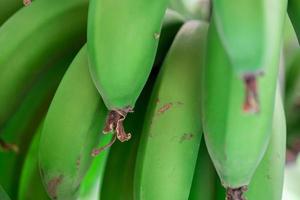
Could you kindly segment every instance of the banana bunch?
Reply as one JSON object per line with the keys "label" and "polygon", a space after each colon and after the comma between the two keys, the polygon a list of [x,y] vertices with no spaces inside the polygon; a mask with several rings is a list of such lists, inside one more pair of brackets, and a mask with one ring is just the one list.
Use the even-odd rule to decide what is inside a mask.
{"label": "banana bunch", "polygon": [[[280,200],[282,195],[285,158],[286,130],[296,136],[299,129],[300,56],[295,47],[287,49],[285,42],[291,42],[290,37],[282,34],[289,31],[289,36],[299,32],[299,3],[295,0],[289,1],[287,10],[287,0],[247,0],[243,1],[229,0],[155,0],[151,1],[71,0],[49,2],[45,0],[0,0],[0,200],[100,200],[236,200]],[[280,58],[293,58],[289,63]],[[286,71],[285,79],[278,73]],[[132,131],[133,136],[124,129]],[[291,27],[292,21],[295,31]]]}

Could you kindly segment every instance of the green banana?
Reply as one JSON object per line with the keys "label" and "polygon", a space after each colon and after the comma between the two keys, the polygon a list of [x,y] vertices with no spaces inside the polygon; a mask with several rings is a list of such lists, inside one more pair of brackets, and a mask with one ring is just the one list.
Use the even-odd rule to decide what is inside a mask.
{"label": "green banana", "polygon": [[[92,151],[105,136],[97,132],[103,125],[107,111],[99,96],[97,90],[94,86],[88,68],[87,49],[83,47],[71,64],[63,79],[60,84],[48,111],[42,131],[39,152],[39,162],[42,179],[48,194],[53,199],[64,199],[62,200],[74,199],[78,196],[79,186],[83,178],[91,164],[93,159],[92,155]],[[105,137],[111,138],[111,135]],[[107,154],[107,151],[102,153]]]}
{"label": "green banana", "polygon": [[134,105],[144,86],[150,73],[158,43],[161,25],[166,8],[169,0],[153,0],[150,2],[146,0],[137,1],[135,0],[124,0],[117,3],[110,0],[91,0],[89,5],[88,28],[88,39],[87,43],[89,55],[90,72],[97,88],[102,97],[105,104],[110,111],[107,118],[106,125],[103,130],[104,133],[114,131],[120,141],[125,141],[130,139],[131,135],[125,133],[123,126],[123,122],[128,112],[132,112]]}
{"label": "green banana", "polygon": [[4,121],[9,118],[19,105],[23,97],[32,85],[39,72],[52,65],[55,59],[75,48],[79,49],[84,44],[86,33],[86,25],[88,0],[76,0],[54,1],[49,4],[49,1],[43,0],[32,2],[30,6],[21,9],[7,21],[4,25],[0,27],[0,71],[0,126],[3,125]]}
{"label": "green banana", "polygon": [[38,150],[40,138],[42,127],[43,122],[41,122],[41,126],[37,129],[31,142],[30,147],[27,154],[23,165],[18,188],[18,200],[47,200],[49,199],[47,194],[43,186],[40,175],[38,167]]}
{"label": "green banana", "polygon": [[295,31],[297,35],[299,45],[300,39],[300,8],[300,2],[297,0],[289,0],[288,3],[288,14],[290,18],[293,25]]}
{"label": "green banana", "polygon": [[0,28],[4,22],[19,9],[22,7],[22,1],[18,0],[0,0]]}
{"label": "green banana", "polygon": [[215,183],[216,173],[213,167],[213,165],[206,148],[205,142],[202,140],[201,142],[197,160],[197,162],[194,174],[192,186],[191,185],[191,190],[189,196],[189,200],[214,200],[215,198]]}
{"label": "green banana", "polygon": [[261,87],[257,89],[261,94],[261,106],[262,110],[254,115],[242,111],[236,105],[243,101],[243,94],[241,93],[243,85],[231,66],[229,58],[220,40],[214,20],[213,20],[209,30],[208,39],[206,62],[204,73],[203,114],[203,122],[205,139],[209,153],[223,185],[229,192],[233,189],[239,188],[241,190],[248,185],[266,149],[270,137],[276,84],[278,72],[279,59],[281,43],[274,41],[270,61],[265,67],[268,72],[259,81]]}
{"label": "green banana", "polygon": [[259,102],[256,83],[256,77],[261,74],[273,73],[267,70],[269,63],[273,56],[275,47],[279,49],[278,44],[281,42],[286,11],[287,0],[279,0],[275,1],[271,0],[246,0],[242,1],[236,0],[213,0],[213,16],[219,37],[223,46],[227,53],[233,68],[237,75],[242,76],[245,86],[245,93],[244,112],[259,112]]}
{"label": "green banana", "polygon": [[0,184],[0,199],[3,200],[10,200],[9,196],[7,194],[4,190]]}
{"label": "green banana", "polygon": [[167,9],[163,20],[161,32],[158,45],[154,63],[154,67],[160,67],[171,45],[176,34],[184,22],[184,20],[182,16],[176,12],[170,9]]}
{"label": "green banana", "polygon": [[[191,186],[197,158],[197,154],[200,144],[202,133],[200,121],[200,92],[198,88],[200,83],[200,73],[204,55],[205,37],[206,39],[207,24],[195,21],[185,23],[177,34],[164,62],[159,74],[152,93],[145,120],[145,125],[142,132],[140,144],[139,145],[135,176],[135,199],[164,199],[181,200],[188,199]],[[179,80],[186,84],[177,84]]]}
{"label": "green banana", "polygon": [[[252,200],[254,199],[259,200],[264,200],[268,199],[277,200],[281,200],[283,184],[283,179],[285,159],[285,153],[286,131],[285,119],[282,101],[278,87],[276,97],[274,113],[273,117],[271,138],[266,152],[261,162],[257,168],[250,184],[249,185],[249,190],[246,194],[247,199]],[[220,200],[225,200],[224,190],[218,182],[217,189],[219,196],[215,199]]]}
{"label": "green banana", "polygon": [[136,159],[139,142],[144,120],[145,114],[146,112],[145,105],[148,105],[151,93],[157,73],[157,70],[153,69],[149,78],[140,96],[137,101],[135,108],[135,112],[129,116],[125,123],[125,126],[128,127],[136,133],[135,137],[133,137],[127,144],[117,143],[111,148],[109,155],[107,164],[105,170],[104,178],[104,182],[103,186],[101,190],[101,199],[118,200],[130,200],[134,199],[134,188],[134,176]]}
{"label": "green banana", "polygon": [[18,190],[16,184],[18,183],[22,165],[28,149],[29,144],[38,125],[46,113],[56,89],[74,54],[71,54],[66,56],[57,63],[55,63],[51,69],[45,70],[29,93],[23,98],[22,103],[15,114],[4,125],[0,130],[0,133],[4,140],[18,145],[19,151],[18,153],[12,152],[2,153],[0,161],[0,182],[5,189],[13,199],[16,199]]}
{"label": "green banana", "polygon": [[300,111],[300,51],[298,50],[291,63],[287,68],[285,94],[285,106],[287,121],[287,127],[289,135],[296,134],[299,132],[300,128],[299,124],[300,118],[299,109]]}
{"label": "green banana", "polygon": [[274,200],[281,200],[282,198],[283,182],[285,162],[286,135],[286,124],[284,111],[281,96],[278,88],[277,90],[273,119],[272,134],[268,148],[264,156],[255,173],[249,186],[249,190],[246,194],[246,197],[250,200],[254,199],[261,200],[271,199]]}

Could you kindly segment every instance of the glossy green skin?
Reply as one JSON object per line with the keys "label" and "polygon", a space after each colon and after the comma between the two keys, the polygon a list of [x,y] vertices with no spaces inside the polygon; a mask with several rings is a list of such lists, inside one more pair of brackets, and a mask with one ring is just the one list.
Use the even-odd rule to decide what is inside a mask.
{"label": "glossy green skin", "polygon": [[[273,111],[276,82],[278,71],[279,60],[281,43],[274,40],[272,47],[272,58],[266,68],[268,72],[258,80],[258,89],[260,105],[260,111],[257,113],[245,113],[240,106],[244,100],[244,85],[231,66],[227,54],[223,48],[213,21],[210,27],[208,38],[206,66],[204,71],[203,118],[204,134],[209,153],[213,161],[215,167],[225,187],[229,187],[236,188],[244,185],[248,185],[267,147],[270,136]],[[269,37],[281,36],[277,33],[272,33]]]}
{"label": "glossy green skin", "polygon": [[270,60],[270,54],[272,54],[272,43],[277,43],[282,39],[277,37],[275,38],[269,36],[275,32],[280,34],[283,30],[283,24],[285,17],[287,0],[227,0],[213,0],[213,12],[219,36],[224,47],[229,56],[233,69],[239,74],[256,73],[265,71]]}
{"label": "glossy green skin", "polygon": [[124,0],[116,2],[109,0],[90,0],[88,23],[88,43],[89,61],[91,74],[95,84],[109,110],[118,109],[122,109],[126,107],[133,107],[145,84],[149,75],[153,64],[158,42],[163,17],[169,0],[154,0],[150,1],[144,0]]}
{"label": "glossy green skin", "polygon": [[23,6],[23,5],[22,1],[18,0],[0,0],[0,26],[12,15],[19,9]]}
{"label": "glossy green skin", "polygon": [[135,166],[138,148],[146,111],[146,105],[148,105],[150,98],[155,79],[157,75],[157,70],[153,70],[140,96],[137,101],[134,113],[130,114],[127,118],[125,122],[125,126],[129,128],[134,134],[132,138],[128,142],[124,143],[116,142],[112,147],[109,155],[104,177],[104,184],[101,190],[101,199],[106,200],[106,199],[113,200],[134,200],[134,180]]}
{"label": "glossy green skin", "polygon": [[9,196],[7,194],[4,190],[0,184],[0,199],[3,200],[10,200]]}
{"label": "glossy green skin", "polygon": [[300,2],[297,0],[289,0],[288,3],[288,13],[294,27],[294,29],[297,35],[298,41],[299,43],[300,41]]}
{"label": "glossy green skin", "polygon": [[[77,200],[99,200],[100,198],[101,190],[103,183],[103,177],[105,168],[107,164],[107,160],[109,153],[107,152],[111,150],[107,150],[104,152],[102,152],[93,159],[92,163],[80,185],[80,189],[79,194]],[[108,144],[111,139],[111,137],[109,137],[105,136],[100,139],[100,143],[99,146],[101,147],[107,144]]]}
{"label": "glossy green skin", "polygon": [[[85,46],[74,59],[60,84],[48,111],[44,124],[41,137],[39,157],[40,169],[45,187],[50,197],[65,200],[77,198],[79,186],[83,178],[91,164],[93,159],[91,155],[93,148],[97,148],[100,138],[103,139],[100,132],[103,127],[104,122],[107,111],[92,81],[88,68],[87,51]],[[105,136],[111,138],[111,135]],[[107,151],[102,152],[107,154]]]}
{"label": "glossy green skin", "polygon": [[282,198],[283,182],[285,162],[286,135],[286,123],[282,101],[279,90],[276,95],[275,108],[273,118],[272,134],[268,148],[264,156],[255,173],[247,191],[245,196],[250,200],[268,200],[266,199],[275,200],[281,200]]}
{"label": "glossy green skin", "polygon": [[41,123],[40,127],[37,129],[32,140],[27,154],[23,165],[18,188],[19,191],[18,196],[18,200],[49,200],[49,198],[43,186],[38,166],[38,152],[41,132],[43,123]]}
{"label": "glossy green skin", "polygon": [[151,200],[164,199],[181,200],[188,199],[198,154],[202,133],[200,113],[200,92],[199,90],[201,65],[203,61],[205,41],[207,29],[207,25],[196,21],[191,21],[184,25],[178,33],[169,51],[161,69],[154,87],[147,112],[138,152],[138,156],[135,171],[135,199],[140,200]]}
{"label": "glossy green skin", "polygon": [[155,55],[154,67],[159,67],[161,66],[166,55],[173,41],[176,34],[184,22],[184,20],[182,16],[173,10],[167,9],[163,20],[161,32],[158,45],[156,56]]}
{"label": "glossy green skin", "polygon": [[0,183],[13,199],[17,198],[18,189],[16,186],[19,181],[22,166],[31,140],[38,126],[45,115],[56,90],[68,66],[72,59],[73,54],[70,54],[56,63],[49,69],[44,71],[40,76],[36,83],[29,93],[22,99],[22,103],[12,117],[1,127],[0,134],[3,139],[7,142],[17,144],[19,148],[19,153],[9,152],[1,153],[0,166]]}
{"label": "glossy green skin", "polygon": [[287,68],[288,69],[286,75],[285,106],[287,121],[287,126],[288,134],[290,135],[295,134],[299,134],[300,127],[299,123],[300,119],[300,113],[299,115],[300,107],[299,103],[300,99],[300,51],[298,51],[293,59],[291,63]]}
{"label": "glossy green skin", "polygon": [[198,155],[197,162],[194,174],[193,181],[189,196],[189,200],[215,200],[215,191],[216,193],[215,184],[216,173],[215,171],[211,160],[207,151],[206,146],[204,140],[202,140],[199,151]]}
{"label": "glossy green skin", "polygon": [[[284,112],[281,98],[278,91],[276,97],[274,114],[273,117],[271,138],[266,152],[262,160],[256,170],[251,182],[248,187],[248,190],[245,194],[248,200],[281,200],[282,194],[283,184],[283,180],[285,161],[285,153],[286,133],[286,129]],[[225,200],[225,190],[220,185],[220,183],[217,183],[217,200]]]}
{"label": "glossy green skin", "polygon": [[51,66],[53,60],[72,49],[81,47],[85,41],[88,0],[75,0],[53,1],[50,5],[48,0],[41,0],[33,2],[28,6],[21,9],[2,26],[0,28],[0,94],[0,126],[14,112],[39,72],[45,68]]}

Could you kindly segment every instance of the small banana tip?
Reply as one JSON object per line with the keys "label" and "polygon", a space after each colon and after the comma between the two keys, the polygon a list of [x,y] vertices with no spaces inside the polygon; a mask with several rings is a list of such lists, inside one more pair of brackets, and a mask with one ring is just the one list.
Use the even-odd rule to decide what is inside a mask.
{"label": "small banana tip", "polygon": [[26,6],[29,6],[31,4],[31,0],[23,0],[23,4]]}
{"label": "small banana tip", "polygon": [[246,200],[246,197],[245,199],[244,194],[247,190],[247,186],[241,186],[243,187],[236,188],[232,188],[228,187],[226,190],[226,200]]}
{"label": "small banana tip", "polygon": [[245,99],[243,107],[243,111],[247,113],[258,113],[259,111],[259,102],[257,88],[257,83],[256,76],[258,75],[252,74],[248,74],[243,77],[245,88]]}

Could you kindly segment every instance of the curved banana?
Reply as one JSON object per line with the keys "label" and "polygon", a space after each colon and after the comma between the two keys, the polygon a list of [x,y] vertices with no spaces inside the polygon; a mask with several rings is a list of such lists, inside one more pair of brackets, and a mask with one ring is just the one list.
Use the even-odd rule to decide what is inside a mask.
{"label": "curved banana", "polygon": [[218,34],[223,46],[227,53],[234,71],[243,78],[245,86],[246,99],[244,103],[244,108],[245,112],[259,112],[259,102],[256,83],[256,77],[261,74],[273,73],[268,71],[267,67],[274,54],[274,48],[280,49],[279,43],[281,44],[283,29],[286,13],[287,0],[246,0],[242,1],[238,0],[213,0],[213,18],[214,18]]}
{"label": "curved banana", "polygon": [[88,22],[88,42],[87,42],[89,57],[90,71],[95,84],[103,99],[105,104],[110,111],[107,118],[106,125],[103,130],[104,133],[114,131],[120,141],[128,141],[132,135],[124,133],[123,122],[128,112],[132,112],[136,101],[142,90],[146,82],[151,70],[157,48],[161,25],[166,8],[169,0],[153,0],[149,2],[148,0],[125,0],[116,2],[109,0],[90,0]]}
{"label": "curved banana", "polygon": [[238,188],[242,189],[244,186],[248,185],[267,147],[271,133],[271,128],[274,105],[275,90],[278,71],[280,50],[281,44],[278,42],[274,42],[272,56],[265,68],[267,72],[260,80],[260,86],[257,91],[261,94],[261,111],[255,115],[243,112],[237,105],[243,101],[243,96],[242,91],[243,85],[231,66],[230,61],[225,50],[222,45],[215,25],[214,20],[210,26],[208,37],[208,42],[205,71],[204,69],[203,118],[204,134],[209,153],[213,161],[215,167],[221,179],[222,183],[228,190]]}
{"label": "curved banana", "polygon": [[[63,79],[60,84],[48,111],[41,135],[39,154],[39,160],[40,170],[45,187],[50,197],[53,199],[73,200],[78,196],[79,186],[83,178],[91,164],[93,159],[92,154],[93,149],[98,145],[99,140],[103,140],[105,136],[99,133],[99,129],[103,127],[104,122],[107,111],[92,81],[88,68],[87,52],[85,47],[83,47],[71,64]],[[105,137],[111,138],[111,135]],[[107,154],[107,151],[102,153]]]}
{"label": "curved banana", "polygon": [[182,25],[183,25],[184,21],[183,17],[175,11],[170,9],[167,9],[163,20],[162,27],[156,54],[155,59],[153,66],[154,67],[159,67],[161,66],[166,55],[173,41],[176,34]]}
{"label": "curved banana", "polygon": [[22,7],[22,1],[18,0],[0,0],[0,28],[4,22],[19,9]]}
{"label": "curved banana", "polygon": [[56,63],[49,69],[44,71],[44,75],[40,76],[36,83],[29,93],[22,99],[22,103],[15,114],[4,125],[0,130],[0,134],[5,141],[16,144],[19,150],[18,153],[10,152],[1,153],[0,166],[0,184],[2,184],[5,189],[13,199],[17,198],[18,189],[16,186],[19,180],[22,165],[24,161],[28,148],[30,142],[40,122],[46,113],[56,89],[63,75],[72,59],[73,54],[69,55],[65,55],[65,58]]}
{"label": "curved banana", "polygon": [[296,32],[299,44],[300,44],[300,2],[297,0],[289,0],[288,3],[288,14],[290,18],[294,28],[295,32]]}
{"label": "curved banana", "polygon": [[206,148],[205,142],[202,140],[201,142],[197,160],[197,162],[194,174],[193,181],[191,188],[191,190],[189,196],[189,200],[215,200],[215,195],[216,191],[215,186],[216,173],[214,169],[213,165]]}
{"label": "curved banana", "polygon": [[51,2],[44,0],[39,0],[32,2],[30,6],[21,9],[7,21],[4,25],[0,27],[0,93],[0,127],[8,117],[9,118],[21,101],[26,92],[32,85],[39,72],[52,65],[52,61],[56,59],[75,48],[79,49],[84,44],[86,33],[86,25],[88,0],[75,0],[55,1]]}
{"label": "curved banana", "polygon": [[48,200],[49,198],[43,186],[41,178],[38,167],[38,150],[43,121],[40,126],[36,131],[32,140],[22,168],[21,176],[20,176],[18,188],[18,200]]}
{"label": "curved banana", "polygon": [[282,198],[283,182],[285,162],[286,138],[286,123],[284,111],[281,97],[280,92],[278,86],[277,90],[273,120],[272,131],[272,135],[269,143],[268,148],[264,156],[255,173],[249,186],[249,190],[246,194],[247,199],[251,200],[254,199],[260,199],[267,200],[265,199],[279,200],[283,199]]}
{"label": "curved banana", "polygon": [[[208,28],[207,24],[196,21],[190,21],[185,24],[177,34],[164,62],[157,79],[152,93],[145,120],[145,125],[142,132],[140,144],[139,145],[135,176],[135,198],[140,200],[145,199],[149,200],[162,199],[182,200],[188,199],[197,159],[197,155],[201,139],[202,133],[200,120],[200,93],[199,88],[201,67],[203,62],[206,33]],[[179,79],[184,84],[178,84]]]}

